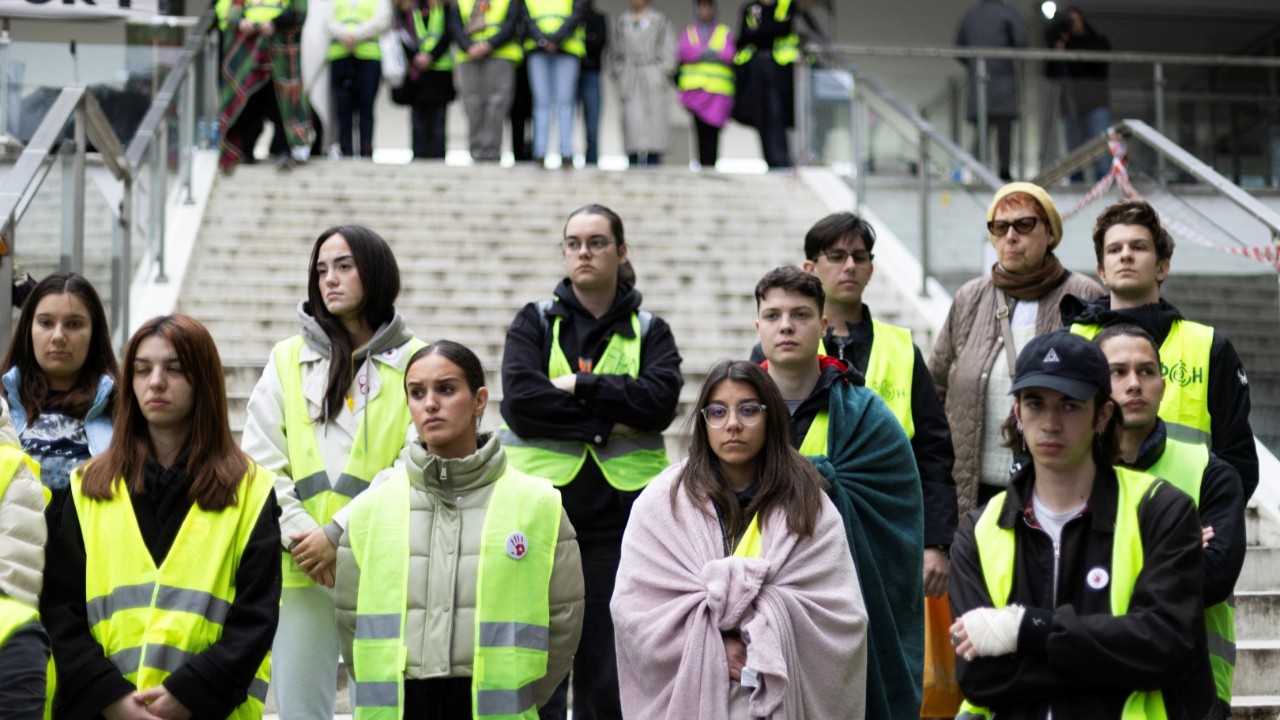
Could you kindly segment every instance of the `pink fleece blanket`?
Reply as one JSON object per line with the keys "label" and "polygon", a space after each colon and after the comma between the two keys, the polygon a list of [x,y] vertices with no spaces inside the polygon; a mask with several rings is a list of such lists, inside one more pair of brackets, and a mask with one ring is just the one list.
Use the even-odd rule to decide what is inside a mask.
{"label": "pink fleece blanket", "polygon": [[738,629],[748,648],[747,666],[759,673],[759,686],[750,694],[750,716],[775,720],[850,720],[864,717],[866,661],[866,613],[840,516],[826,496],[813,537],[801,540],[787,532],[784,516],[775,515],[764,525],[762,558],[726,558],[719,522],[712,506],[696,507],[682,489],[672,505],[669,491],[679,467],[674,465],[652,482],[635,503],[623,540],[620,568],[611,605],[614,624],[622,705],[625,718],[643,720],[727,720],[730,683],[722,633]]}

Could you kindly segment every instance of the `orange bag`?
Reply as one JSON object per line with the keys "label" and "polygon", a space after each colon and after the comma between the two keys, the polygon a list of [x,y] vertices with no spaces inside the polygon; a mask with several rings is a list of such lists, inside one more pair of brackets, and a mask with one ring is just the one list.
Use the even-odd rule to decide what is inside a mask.
{"label": "orange bag", "polygon": [[954,647],[951,642],[949,629],[952,622],[948,596],[944,593],[941,597],[925,597],[925,645],[923,677],[923,696],[920,714],[921,718],[953,718],[957,713],[963,698],[956,675]]}

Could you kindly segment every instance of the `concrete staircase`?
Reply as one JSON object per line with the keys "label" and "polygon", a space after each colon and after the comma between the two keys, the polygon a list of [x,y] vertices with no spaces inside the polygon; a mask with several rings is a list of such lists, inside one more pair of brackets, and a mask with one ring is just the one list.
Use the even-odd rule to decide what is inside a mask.
{"label": "concrete staircase", "polygon": [[[1234,683],[1233,720],[1277,720],[1280,716],[1280,548],[1251,545],[1246,554],[1245,563],[1236,587],[1235,599],[1237,644],[1237,671]],[[1247,517],[1250,540],[1257,537],[1257,514],[1251,509]]]}

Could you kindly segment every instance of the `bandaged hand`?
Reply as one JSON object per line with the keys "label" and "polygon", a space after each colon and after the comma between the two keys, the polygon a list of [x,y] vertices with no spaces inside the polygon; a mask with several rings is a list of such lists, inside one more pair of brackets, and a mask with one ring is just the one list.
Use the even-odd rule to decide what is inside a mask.
{"label": "bandaged hand", "polygon": [[962,617],[966,637],[977,656],[988,657],[1010,654],[1016,650],[1018,632],[1026,608],[1014,604],[1001,609],[989,608],[979,608],[966,612]]}

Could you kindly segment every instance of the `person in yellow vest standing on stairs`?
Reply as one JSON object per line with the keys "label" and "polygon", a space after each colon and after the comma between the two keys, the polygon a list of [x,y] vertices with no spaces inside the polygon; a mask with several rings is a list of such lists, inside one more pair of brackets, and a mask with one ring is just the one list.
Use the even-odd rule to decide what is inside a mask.
{"label": "person in yellow vest standing on stairs", "polygon": [[454,60],[450,47],[452,41],[446,30],[447,1],[443,0],[397,0],[394,28],[409,60],[404,84],[390,93],[394,103],[411,106],[411,138],[414,159],[444,159],[446,151],[446,124],[448,104],[456,97],[453,75]]}
{"label": "person in yellow vest standing on stairs", "polygon": [[337,606],[343,651],[357,683],[356,720],[465,720],[488,717],[537,719],[537,706],[546,702],[569,670],[581,630],[583,603],[582,569],[574,532],[554,487],[547,480],[527,475],[512,467],[496,434],[477,431],[489,400],[483,367],[473,351],[457,343],[442,339],[412,355],[404,377],[416,435],[406,467],[352,503],[350,522],[341,542],[338,558]]}
{"label": "person in yellow vest standing on stairs", "polygon": [[503,129],[514,99],[517,66],[524,57],[518,36],[518,28],[521,15],[520,0],[458,0],[450,5],[447,20],[448,31],[457,48],[455,55],[455,79],[469,123],[469,147],[472,160],[479,162],[498,162],[501,156]]}
{"label": "person in yellow vest standing on stairs", "polygon": [[548,150],[553,107],[558,133],[558,148],[562,168],[573,168],[573,127],[574,109],[581,58],[585,56],[585,32],[581,24],[586,0],[523,0],[526,61],[533,103],[533,160],[539,163],[545,160]]}
{"label": "person in yellow vest standing on stairs", "polygon": [[147,320],[126,344],[112,439],[107,451],[74,471],[59,526],[52,528],[41,613],[51,636],[58,677],[54,717],[146,720],[200,718],[255,720],[263,715],[270,670],[270,648],[280,610],[279,526],[272,474],[236,447],[229,425],[223,366],[209,331],[188,315],[171,315]]}
{"label": "person in yellow vest standing on stairs", "polygon": [[[583,634],[572,668],[574,720],[621,719],[612,621],[609,611],[623,533],[635,496],[668,465],[662,433],[674,419],[681,385],[680,358],[671,329],[662,319],[642,309],[621,218],[606,206],[587,205],[569,214],[561,245],[566,278],[555,287],[553,299],[527,304],[513,321],[506,338],[503,357],[502,444],[512,465],[525,473],[550,479],[561,491],[564,506],[576,530],[583,561],[586,599]],[[543,709],[542,717],[564,719],[566,685]]]}
{"label": "person in yellow vest standing on stairs", "polygon": [[794,126],[794,81],[792,65],[799,59],[799,39],[793,30],[792,0],[754,0],[745,4],[738,36],[738,50],[735,60],[738,67],[738,99],[735,105],[734,119],[756,128],[760,135],[763,155],[770,169],[790,168],[792,163],[788,147],[787,130]]}
{"label": "person in yellow vest standing on stairs", "polygon": [[1072,718],[1146,720],[1219,717],[1206,643],[1202,596],[1204,580],[1201,525],[1192,499],[1170,482],[1114,464],[1123,421],[1114,401],[1107,357],[1091,342],[1063,330],[1032,338],[1018,355],[1011,389],[1012,411],[1002,427],[1006,444],[1030,456],[1003,490],[963,518],[953,544],[950,591],[958,680],[965,699],[956,720]]}
{"label": "person in yellow vest standing on stairs", "polygon": [[694,5],[694,22],[686,28],[679,40],[679,54],[680,64],[678,78],[679,98],[681,103],[691,114],[695,124],[699,165],[702,170],[714,170],[718,155],[718,140],[720,131],[731,116],[735,92],[734,58],[736,49],[734,37],[728,25],[715,21],[716,6],[714,0],[697,0]]}
{"label": "person in yellow vest standing on stairs", "polygon": [[21,449],[6,403],[0,399],[0,525],[4,530],[0,535],[0,715],[15,718],[39,718],[44,711],[46,699],[46,670],[50,652],[50,640],[40,620],[37,608],[42,587],[45,562],[46,523],[44,513],[48,492],[38,478],[38,467]]}
{"label": "person in yellow vest standing on stairs", "polygon": [[320,234],[312,249],[308,271],[308,297],[297,307],[302,332],[277,344],[249,400],[241,447],[253,458],[278,475],[276,487],[283,511],[280,520],[284,585],[280,628],[274,643],[273,690],[282,720],[331,720],[334,713],[339,646],[333,596],[336,549],[348,517],[347,503],[372,484],[378,474],[407,458],[406,441],[415,436],[405,401],[403,379],[408,358],[425,344],[415,338],[393,304],[400,290],[400,271],[390,247],[382,237],[366,227],[351,225],[331,228]]}
{"label": "person in yellow vest standing on stairs", "polygon": [[1111,372],[1112,397],[1123,414],[1123,430],[1120,443],[1120,465],[1166,479],[1195,500],[1203,529],[1204,571],[1204,600],[1207,640],[1217,693],[1225,717],[1230,714],[1236,652],[1234,625],[1234,587],[1243,567],[1246,549],[1244,496],[1238,474],[1229,464],[1216,457],[1203,445],[1183,442],[1170,437],[1158,413],[1167,381],[1162,377],[1158,346],[1149,334],[1133,324],[1116,324],[1105,329],[1093,340],[1106,356]]}
{"label": "person in yellow vest standing on stairs", "polygon": [[[331,40],[327,56],[330,66],[330,82],[335,102],[339,148],[343,157],[371,158],[372,154],[374,130],[374,103],[382,79],[380,37],[391,25],[392,10],[389,0],[333,0],[332,15],[326,24]],[[353,137],[358,116],[358,143]]]}

